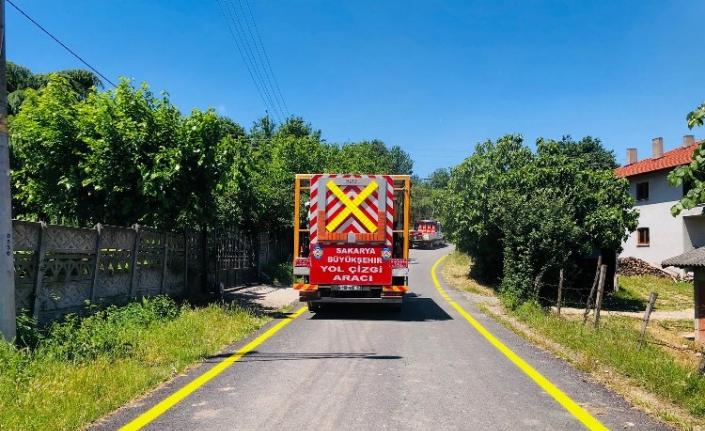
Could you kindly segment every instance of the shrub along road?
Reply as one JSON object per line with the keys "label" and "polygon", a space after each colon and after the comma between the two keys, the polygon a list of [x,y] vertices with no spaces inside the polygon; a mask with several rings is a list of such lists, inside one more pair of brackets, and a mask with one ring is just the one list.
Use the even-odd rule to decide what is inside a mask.
{"label": "shrub along road", "polygon": [[438,289],[431,274],[434,263],[451,249],[413,250],[409,295],[401,313],[369,307],[334,307],[318,313],[292,313],[294,317],[273,322],[261,331],[144,398],[120,410],[92,428],[97,429],[139,429],[143,424],[145,429],[254,430],[309,429],[336,430],[385,429],[397,430],[466,429],[624,429],[669,429],[638,410],[563,362],[508,331],[440,281]]}

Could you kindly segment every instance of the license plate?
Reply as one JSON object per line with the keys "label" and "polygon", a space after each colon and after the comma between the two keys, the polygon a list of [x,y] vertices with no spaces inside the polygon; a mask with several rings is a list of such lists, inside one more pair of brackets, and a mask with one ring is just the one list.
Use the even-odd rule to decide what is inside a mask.
{"label": "license plate", "polygon": [[342,291],[360,291],[362,290],[362,286],[356,285],[341,285],[337,287],[337,290]]}

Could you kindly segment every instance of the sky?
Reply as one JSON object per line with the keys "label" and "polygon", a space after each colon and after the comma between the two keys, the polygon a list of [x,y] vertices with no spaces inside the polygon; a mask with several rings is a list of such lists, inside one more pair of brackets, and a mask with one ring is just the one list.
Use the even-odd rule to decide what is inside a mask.
{"label": "sky", "polygon": [[[703,0],[482,1],[298,0],[121,0],[12,0],[13,3],[113,83],[123,76],[148,85],[156,93],[164,91],[183,113],[211,107],[249,129],[253,122],[267,114],[274,119],[300,115],[331,144],[377,139],[402,148],[414,159],[414,173],[424,178],[436,169],[453,167],[472,154],[476,143],[510,134],[521,134],[531,149],[539,137],[550,139],[596,137],[615,154],[619,164],[626,163],[626,148],[637,148],[639,160],[650,157],[652,138],[664,137],[664,152],[681,145],[684,134],[705,139],[705,128],[688,129],[685,116],[705,100],[705,57],[702,53],[702,19],[705,15]],[[6,4],[6,58],[39,73],[87,67],[10,5]]]}

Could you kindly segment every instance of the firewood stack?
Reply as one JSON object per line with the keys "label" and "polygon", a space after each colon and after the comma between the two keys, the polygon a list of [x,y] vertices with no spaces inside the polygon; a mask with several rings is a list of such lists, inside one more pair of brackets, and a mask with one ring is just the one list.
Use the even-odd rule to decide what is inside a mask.
{"label": "firewood stack", "polygon": [[633,257],[626,257],[624,258],[619,258],[618,263],[618,274],[626,276],[638,276],[651,275],[665,278],[676,279],[677,276],[661,269],[643,260]]}

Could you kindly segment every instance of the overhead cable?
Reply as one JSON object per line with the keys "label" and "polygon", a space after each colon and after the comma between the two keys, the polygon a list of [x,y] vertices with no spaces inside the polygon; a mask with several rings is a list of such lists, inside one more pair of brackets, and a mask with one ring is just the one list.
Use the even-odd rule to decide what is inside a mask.
{"label": "overhead cable", "polygon": [[[267,86],[263,79],[256,61],[253,52],[243,25],[235,5],[230,1],[224,1],[225,7],[232,23],[232,27],[228,21],[229,28],[231,29],[231,34],[235,40],[239,50],[253,81],[258,88],[260,95],[268,110],[274,113],[276,120],[282,123],[281,114],[273,100],[270,94]],[[224,6],[218,0],[222,10]],[[231,28],[236,28],[234,33]]]}
{"label": "overhead cable", "polygon": [[[260,82],[264,89],[265,94],[268,99],[274,113],[280,123],[282,119],[281,113],[272,99],[269,88],[262,77],[262,73],[260,71],[260,66],[257,64],[254,53],[249,40],[245,31],[245,26],[243,26],[242,21],[233,0],[229,0],[229,3],[235,15],[242,39],[240,41],[244,41],[245,47],[252,65]],[[243,18],[249,30],[249,25],[246,20],[243,12]],[[240,6],[242,10],[241,3]]]}
{"label": "overhead cable", "polygon": [[[269,78],[262,66],[263,64],[259,51],[256,52],[260,59],[259,64],[253,51],[252,44],[256,46],[256,42],[254,38],[241,3],[240,4],[241,13],[238,13],[236,5],[230,0],[217,0],[221,11],[235,43],[246,68],[265,106],[267,112],[273,114],[276,121],[283,123],[282,118],[286,116],[276,98],[276,94]],[[252,40],[251,44],[248,36],[248,32]],[[245,25],[241,22],[245,19]],[[239,18],[242,13],[243,19]],[[247,25],[247,31],[244,29]],[[274,99],[271,94],[275,95]]]}
{"label": "overhead cable", "polygon": [[[270,86],[272,86],[272,81],[274,81],[273,93],[275,94],[275,100],[280,110],[286,113],[286,115],[290,117],[291,115],[281,93],[280,89],[267,55],[266,50],[263,44],[249,4],[248,0],[244,0],[247,7],[247,11],[251,20],[257,36],[256,41],[249,26],[248,29],[257,49],[259,59],[261,63]],[[259,53],[261,51],[266,61],[266,66],[263,64],[262,57]],[[284,110],[281,109],[281,105],[279,103],[279,99],[284,106]],[[242,0],[239,0],[244,15],[244,7],[242,7]],[[271,81],[269,77],[271,74]],[[245,19],[246,23],[247,19]]]}
{"label": "overhead cable", "polygon": [[7,0],[8,5],[9,4],[34,24],[55,41],[99,76],[108,83],[114,87],[118,87],[116,85],[87,62],[63,43],[59,40],[52,34],[33,19],[26,13],[13,3],[11,0]]}
{"label": "overhead cable", "polygon": [[220,1],[221,0],[217,0],[219,6],[224,19],[232,37],[237,47],[242,59],[255,86],[261,99],[264,104],[267,111],[269,110],[269,106],[256,79],[254,77],[253,73],[240,45],[237,38],[227,17],[224,9]]}

